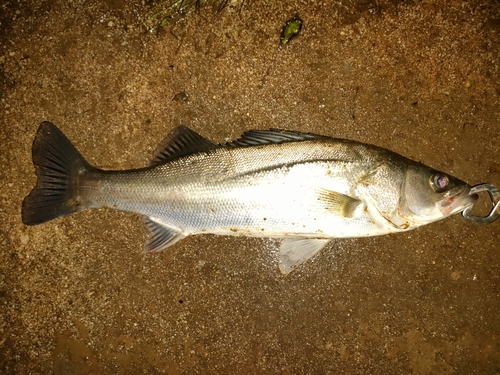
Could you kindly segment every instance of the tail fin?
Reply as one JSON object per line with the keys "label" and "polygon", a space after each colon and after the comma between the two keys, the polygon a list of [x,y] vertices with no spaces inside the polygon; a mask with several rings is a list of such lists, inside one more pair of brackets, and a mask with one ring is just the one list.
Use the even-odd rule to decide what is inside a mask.
{"label": "tail fin", "polygon": [[76,188],[77,176],[90,167],[80,154],[67,138],[56,126],[49,122],[43,122],[39,127],[32,148],[32,158],[38,180],[36,186],[24,200],[22,206],[22,220],[24,224],[31,225],[39,224],[79,211],[84,208],[76,195]]}

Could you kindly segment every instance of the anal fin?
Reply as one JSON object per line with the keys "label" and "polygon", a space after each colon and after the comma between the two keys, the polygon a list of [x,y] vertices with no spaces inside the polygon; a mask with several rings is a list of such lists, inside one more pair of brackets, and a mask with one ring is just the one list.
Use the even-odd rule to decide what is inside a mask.
{"label": "anal fin", "polygon": [[144,250],[147,252],[158,252],[163,250],[177,242],[185,237],[185,235],[166,225],[152,217],[145,217],[144,219],[148,228],[150,231],[150,237],[145,245]]}
{"label": "anal fin", "polygon": [[292,238],[290,239],[284,239],[281,244],[280,249],[279,268],[282,274],[286,275],[301,264],[311,258],[321,250],[331,239],[312,239]]}

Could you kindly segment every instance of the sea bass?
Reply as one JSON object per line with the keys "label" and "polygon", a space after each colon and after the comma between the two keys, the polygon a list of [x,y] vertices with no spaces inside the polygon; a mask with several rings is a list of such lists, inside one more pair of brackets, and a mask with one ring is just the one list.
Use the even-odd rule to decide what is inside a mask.
{"label": "sea bass", "polygon": [[465,182],[382,148],[349,140],[287,130],[252,130],[245,133],[238,140],[223,144],[215,144],[186,127],[181,126],[172,131],[161,144],[149,167],[123,171],[102,170],[89,165],[64,134],[51,122],[42,122],[33,143],[32,156],[37,176],[37,185],[23,201],[22,218],[24,224],[35,225],[90,208],[104,207],[137,213],[143,216],[151,235],[145,246],[145,251],[160,251],[189,235],[208,233],[222,235],[281,238],[279,267],[284,275],[321,250],[331,239],[373,236],[409,230],[444,218],[462,211],[477,199],[477,194],[470,194],[471,187]]}

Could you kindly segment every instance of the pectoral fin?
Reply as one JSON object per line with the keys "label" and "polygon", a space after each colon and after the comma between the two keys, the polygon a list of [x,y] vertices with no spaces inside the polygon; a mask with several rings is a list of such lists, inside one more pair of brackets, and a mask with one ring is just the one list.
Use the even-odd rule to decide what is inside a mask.
{"label": "pectoral fin", "polygon": [[169,227],[158,221],[154,218],[150,217],[144,217],[147,226],[150,231],[150,237],[144,248],[146,252],[158,252],[163,250],[177,242],[186,236],[174,229]]}
{"label": "pectoral fin", "polygon": [[361,204],[360,200],[338,192],[330,190],[325,189],[321,189],[318,193],[318,200],[322,201],[327,209],[332,212],[339,216],[346,217],[352,217],[357,207]]}
{"label": "pectoral fin", "polygon": [[321,250],[331,239],[302,239],[293,238],[291,239],[284,239],[281,244],[280,248],[279,269],[285,275],[307,260],[311,258]]}

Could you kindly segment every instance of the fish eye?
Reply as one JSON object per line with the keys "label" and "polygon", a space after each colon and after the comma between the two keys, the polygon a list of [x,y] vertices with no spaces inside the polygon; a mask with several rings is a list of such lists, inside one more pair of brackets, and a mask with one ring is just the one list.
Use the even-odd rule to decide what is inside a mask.
{"label": "fish eye", "polygon": [[430,181],[432,188],[437,192],[441,192],[445,190],[448,186],[449,182],[449,178],[445,175],[440,173],[437,173],[432,176],[431,175]]}

